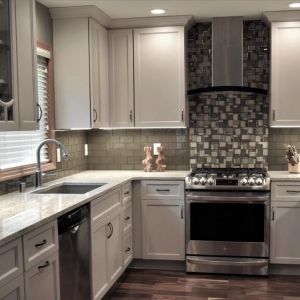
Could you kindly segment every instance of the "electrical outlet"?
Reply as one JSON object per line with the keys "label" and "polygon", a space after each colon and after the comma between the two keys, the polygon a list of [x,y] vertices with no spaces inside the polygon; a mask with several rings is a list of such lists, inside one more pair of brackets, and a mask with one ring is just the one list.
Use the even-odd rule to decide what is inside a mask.
{"label": "electrical outlet", "polygon": [[85,144],[84,147],[84,152],[85,156],[88,156],[88,144]]}
{"label": "electrical outlet", "polygon": [[61,162],[61,152],[60,148],[58,148],[56,149],[57,155],[56,157],[57,159],[56,158],[57,162]]}
{"label": "electrical outlet", "polygon": [[161,147],[161,143],[154,143],[153,146],[153,153],[154,155],[158,155],[158,153],[157,148],[160,147]]}

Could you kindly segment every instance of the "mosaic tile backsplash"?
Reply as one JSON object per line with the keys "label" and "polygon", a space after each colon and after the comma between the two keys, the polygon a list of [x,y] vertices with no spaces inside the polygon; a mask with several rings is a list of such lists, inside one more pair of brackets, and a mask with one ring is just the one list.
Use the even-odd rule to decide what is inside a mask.
{"label": "mosaic tile backsplash", "polygon": [[[192,168],[197,167],[267,167],[268,145],[268,114],[269,108],[267,96],[253,94],[224,92],[204,94],[189,97],[190,111],[190,164]],[[244,54],[243,64],[244,68],[243,80],[245,86],[248,86],[267,89],[269,80],[269,29],[263,21],[244,21],[244,38],[243,42]],[[211,23],[198,23],[188,31],[188,65],[189,69],[188,76],[188,87],[191,88],[211,86]]]}

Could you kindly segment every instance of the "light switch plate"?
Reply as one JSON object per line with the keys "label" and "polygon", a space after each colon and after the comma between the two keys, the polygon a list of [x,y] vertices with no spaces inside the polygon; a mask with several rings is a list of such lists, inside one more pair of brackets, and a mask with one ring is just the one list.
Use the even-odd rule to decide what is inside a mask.
{"label": "light switch plate", "polygon": [[85,144],[84,146],[84,150],[85,156],[88,156],[88,144]]}
{"label": "light switch plate", "polygon": [[56,158],[57,162],[61,162],[61,152],[60,148],[58,148],[56,149],[57,155],[56,157],[57,159]]}
{"label": "light switch plate", "polygon": [[161,143],[154,143],[153,146],[153,153],[154,155],[158,155],[158,153],[157,148],[160,147],[161,147]]}

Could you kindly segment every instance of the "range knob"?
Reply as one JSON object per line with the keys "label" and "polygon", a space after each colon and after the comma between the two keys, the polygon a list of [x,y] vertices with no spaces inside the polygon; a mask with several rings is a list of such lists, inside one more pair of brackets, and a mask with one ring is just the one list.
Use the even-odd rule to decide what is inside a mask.
{"label": "range knob", "polygon": [[214,181],[215,180],[211,177],[209,178],[208,178],[207,182],[209,185],[213,185]]}
{"label": "range knob", "polygon": [[245,177],[241,179],[240,182],[242,185],[246,185],[248,182],[247,178]]}
{"label": "range knob", "polygon": [[263,180],[261,178],[257,178],[255,182],[257,185],[262,185],[263,184]]}
{"label": "range knob", "polygon": [[201,185],[205,185],[207,181],[205,177],[201,177],[200,179],[200,183]]}
{"label": "range knob", "polygon": [[195,177],[192,179],[192,183],[196,185],[198,185],[200,181],[199,178]]}
{"label": "range knob", "polygon": [[253,177],[249,177],[251,178],[248,180],[249,185],[253,186],[255,183],[255,179]]}

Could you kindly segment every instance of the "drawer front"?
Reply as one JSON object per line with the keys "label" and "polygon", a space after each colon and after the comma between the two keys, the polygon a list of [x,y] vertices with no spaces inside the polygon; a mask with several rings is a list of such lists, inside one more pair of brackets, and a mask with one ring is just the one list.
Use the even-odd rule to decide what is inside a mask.
{"label": "drawer front", "polygon": [[22,245],[22,241],[20,237],[19,239],[12,241],[5,245],[0,248],[0,287],[4,285],[14,278],[22,274],[23,270],[23,260]]}
{"label": "drawer front", "polygon": [[131,203],[129,203],[124,207],[123,214],[123,232],[125,233],[131,230],[132,226],[132,208]]}
{"label": "drawer front", "polygon": [[58,237],[57,220],[47,224],[23,236],[24,252],[25,269],[27,270],[45,258],[53,253],[58,250]]}
{"label": "drawer front", "polygon": [[272,182],[271,185],[271,200],[276,201],[300,201],[300,181],[295,181],[293,182]]}
{"label": "drawer front", "polygon": [[124,205],[128,203],[129,202],[131,202],[132,198],[132,186],[130,181],[129,183],[127,183],[123,185],[122,186],[121,192],[122,194],[122,204]]}
{"label": "drawer front", "polygon": [[184,182],[182,181],[152,181],[148,180],[150,181],[142,181],[142,199],[148,199],[152,200],[159,199],[180,200],[184,201]]}
{"label": "drawer front", "polygon": [[110,213],[115,209],[121,206],[121,189],[117,189],[100,197],[91,202],[91,216],[92,224],[96,222],[99,222],[106,215]]}
{"label": "drawer front", "polygon": [[124,235],[123,244],[123,263],[125,268],[129,265],[133,258],[133,251],[132,238],[132,234],[130,231],[125,237]]}
{"label": "drawer front", "polygon": [[21,275],[16,278],[12,280],[8,283],[0,288],[0,299],[3,300],[23,300],[25,299],[24,288],[24,280],[23,275]]}

